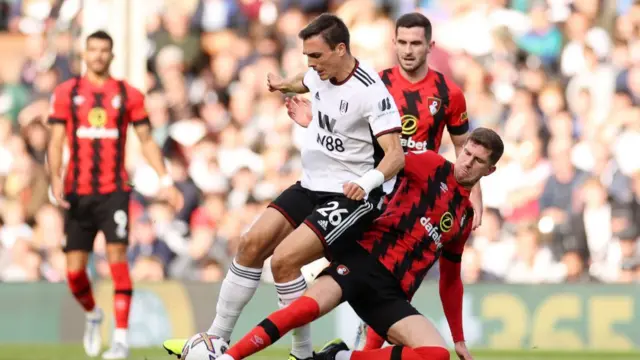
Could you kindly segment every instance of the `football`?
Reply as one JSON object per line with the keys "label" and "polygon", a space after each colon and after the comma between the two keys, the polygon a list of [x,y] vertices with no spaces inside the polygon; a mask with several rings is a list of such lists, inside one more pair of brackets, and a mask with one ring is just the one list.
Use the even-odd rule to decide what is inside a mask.
{"label": "football", "polygon": [[203,332],[204,333],[199,333],[191,337],[183,347],[181,359],[184,360],[211,360],[216,359],[225,353],[230,346],[222,339],[216,336],[208,334]]}

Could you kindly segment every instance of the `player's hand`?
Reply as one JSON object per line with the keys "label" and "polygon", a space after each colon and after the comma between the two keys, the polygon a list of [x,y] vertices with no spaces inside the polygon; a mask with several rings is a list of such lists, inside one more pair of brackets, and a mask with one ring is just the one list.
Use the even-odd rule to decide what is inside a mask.
{"label": "player's hand", "polygon": [[352,182],[348,182],[350,183],[345,183],[343,186],[343,192],[346,197],[350,199],[358,201],[364,199],[365,195],[366,195],[364,190],[358,185]]}
{"label": "player's hand", "polygon": [[267,78],[267,83],[269,91],[273,92],[275,91],[279,91],[283,90],[284,82],[283,78],[272,73],[268,73]]}
{"label": "player's hand", "polygon": [[466,346],[465,341],[455,342],[455,351],[458,356],[459,360],[471,360],[473,359],[469,351]]}
{"label": "player's hand", "polygon": [[176,211],[180,211],[184,205],[184,199],[182,194],[178,188],[174,185],[168,186],[161,189],[159,193],[159,197],[164,200],[168,202]]}
{"label": "player's hand", "polygon": [[312,110],[311,103],[308,99],[297,96],[292,97],[287,97],[285,100],[285,105],[287,109],[287,113],[289,117],[299,125],[306,128],[310,124],[312,120]]}
{"label": "player's hand", "polygon": [[64,196],[64,185],[62,179],[58,178],[51,178],[51,191],[55,201],[55,205],[64,209],[70,209],[70,204],[66,200]]}

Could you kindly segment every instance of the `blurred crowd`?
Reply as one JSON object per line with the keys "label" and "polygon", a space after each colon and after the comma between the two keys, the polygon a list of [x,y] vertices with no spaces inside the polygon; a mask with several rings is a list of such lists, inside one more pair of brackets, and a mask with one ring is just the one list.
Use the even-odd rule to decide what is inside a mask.
{"label": "blurred crowd", "polygon": [[[495,128],[503,137],[507,148],[496,172],[482,182],[485,208],[482,226],[474,232],[462,259],[464,282],[548,283],[569,282],[640,282],[640,6],[638,0],[341,0],[147,0],[147,107],[157,143],[162,146],[174,180],[185,195],[185,207],[179,211],[154,198],[158,180],[141,155],[135,136],[129,137],[126,165],[136,188],[131,206],[130,261],[134,280],[157,281],[170,278],[197,281],[220,281],[236,249],[232,239],[246,229],[271,199],[300,177],[299,153],[302,129],[287,118],[282,95],[268,92],[265,79],[269,71],[291,76],[307,69],[297,32],[315,15],[328,10],[341,16],[351,30],[352,50],[359,59],[381,70],[395,64],[392,42],[395,17],[416,9],[425,13],[433,23],[436,48],[428,60],[433,67],[453,78],[465,91],[471,125]],[[24,36],[25,55],[4,54],[0,74],[0,281],[64,281],[63,216],[49,201],[45,154],[48,134],[46,119],[50,95],[56,85],[80,72],[82,9],[80,0],[16,0],[0,5],[2,33]],[[94,277],[109,277],[104,257],[104,238],[99,233],[91,265]],[[442,152],[452,159],[454,149],[445,133]]]}

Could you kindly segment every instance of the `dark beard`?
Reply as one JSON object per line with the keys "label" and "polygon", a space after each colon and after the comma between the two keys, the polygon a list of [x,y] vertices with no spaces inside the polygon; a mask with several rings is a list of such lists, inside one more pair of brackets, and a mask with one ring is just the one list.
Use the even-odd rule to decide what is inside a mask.
{"label": "dark beard", "polygon": [[419,68],[420,69],[426,62],[426,58],[425,60],[421,61],[411,68],[407,68],[403,67],[402,66],[400,61],[398,61],[403,70],[408,74],[411,75],[415,74]]}

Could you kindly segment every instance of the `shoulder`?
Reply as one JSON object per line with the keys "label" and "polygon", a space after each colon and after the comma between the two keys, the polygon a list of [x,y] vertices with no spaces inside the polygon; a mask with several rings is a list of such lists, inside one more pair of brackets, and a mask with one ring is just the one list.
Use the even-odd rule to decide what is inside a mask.
{"label": "shoulder", "polygon": [[419,150],[417,151],[409,151],[406,156],[408,160],[409,158],[420,161],[427,161],[436,163],[441,164],[448,162],[443,156],[436,152],[431,150]]}
{"label": "shoulder", "polygon": [[432,69],[429,70],[434,72],[436,75],[436,79],[439,79],[440,81],[444,81],[444,82],[446,86],[450,97],[464,97],[463,92],[460,86],[454,81],[449,77],[443,74],[442,73]]}
{"label": "shoulder", "polygon": [[144,97],[144,96],[143,92],[136,87],[129,83],[128,81],[124,80],[116,80],[123,85],[126,91],[128,96],[133,96]]}
{"label": "shoulder", "polygon": [[359,86],[358,87],[367,91],[380,86],[384,86],[377,72],[372,67],[365,63],[359,61],[352,75],[355,81]]}
{"label": "shoulder", "polygon": [[395,66],[383,70],[379,72],[379,76],[381,79],[383,83],[387,88],[391,88],[393,86],[395,79],[396,81],[396,76],[394,73]]}
{"label": "shoulder", "polygon": [[55,87],[54,92],[54,94],[59,95],[60,95],[71,92],[71,91],[75,85],[76,85],[79,80],[79,79],[75,77],[70,79],[63,82]]}

